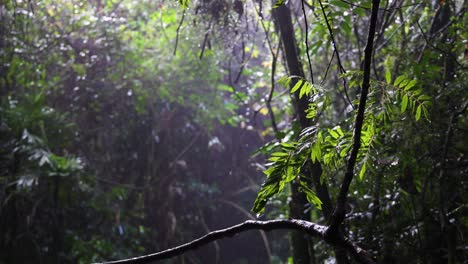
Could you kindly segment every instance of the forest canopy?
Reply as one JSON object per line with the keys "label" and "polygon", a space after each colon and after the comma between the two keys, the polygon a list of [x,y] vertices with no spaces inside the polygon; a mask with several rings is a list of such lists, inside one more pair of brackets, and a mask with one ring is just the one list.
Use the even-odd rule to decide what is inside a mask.
{"label": "forest canopy", "polygon": [[468,229],[468,166],[467,71],[468,63],[466,1],[338,0],[178,0],[0,0],[0,263],[92,263],[119,260],[123,263],[149,263],[158,259],[165,263],[461,263],[468,258],[466,238]]}

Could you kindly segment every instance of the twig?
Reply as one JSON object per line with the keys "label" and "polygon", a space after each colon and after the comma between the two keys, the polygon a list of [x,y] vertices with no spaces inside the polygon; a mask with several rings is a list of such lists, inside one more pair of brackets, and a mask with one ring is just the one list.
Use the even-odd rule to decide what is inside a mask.
{"label": "twig", "polygon": [[208,42],[209,32],[211,31],[211,27],[213,19],[213,16],[210,20],[207,28],[206,31],[204,38],[203,45],[202,43],[202,47],[199,57],[200,61],[203,57],[207,42]]}
{"label": "twig", "polygon": [[308,34],[308,23],[304,5],[305,0],[301,0],[302,10],[304,18],[305,28],[305,40],[306,50],[308,65],[310,73],[311,79],[311,83],[314,84],[313,70],[312,67],[311,59],[309,53]]}
{"label": "twig", "polygon": [[[412,16],[415,12],[416,12],[417,8],[417,6],[410,11],[409,12],[407,19],[403,19],[398,27],[394,30],[391,33],[387,34],[387,38],[380,44],[375,48],[376,51],[381,49],[387,45],[400,29],[404,27],[406,23]],[[379,33],[376,42],[380,42],[381,38],[385,37],[384,31],[390,24],[390,23],[394,21],[394,15],[397,13],[393,13],[388,16],[386,20],[382,25],[381,31]]]}
{"label": "twig", "polygon": [[179,39],[180,31],[182,25],[185,18],[186,10],[185,8],[182,14],[182,16],[177,29],[176,32],[176,37],[174,50],[173,55],[176,55],[177,48]]}
{"label": "twig", "polygon": [[[269,36],[268,31],[269,33],[269,28],[267,28],[264,22],[264,20],[261,8],[259,10],[257,7],[255,1],[252,0],[252,4],[259,18],[260,22],[260,23],[265,34],[265,37],[271,54],[273,55],[274,53],[272,43],[272,41]],[[259,5],[260,3],[260,7],[262,6],[262,2],[260,0]]]}
{"label": "twig", "polygon": [[321,0],[317,1],[319,2],[321,9],[323,15],[327,26],[328,30],[332,43],[334,50],[337,56],[337,60],[340,70],[342,73],[346,73],[341,61],[338,49],[334,36],[334,34],[331,27],[327,16],[323,5]]}
{"label": "twig", "polygon": [[[445,56],[450,57],[458,66],[462,68],[467,68],[459,62],[456,57],[456,56],[451,53],[431,44],[431,43],[425,32],[423,30],[419,22],[417,20],[416,23],[425,41],[425,44],[431,48],[437,51],[438,51]],[[421,54],[420,59],[422,56]],[[420,53],[423,54],[423,52]]]}
{"label": "twig", "polygon": [[[339,65],[339,69],[341,73],[346,73],[346,71],[343,66],[341,60],[336,42],[334,36],[333,32],[331,27],[327,16],[323,5],[321,0],[318,0],[319,4],[327,26],[328,30],[337,59],[338,65]],[[347,83],[345,78],[342,78],[343,82],[344,90],[346,98],[348,102],[352,107],[354,110],[354,106],[351,101],[347,91]]]}
{"label": "twig", "polygon": [[175,162],[176,162],[190,149],[202,134],[203,130],[200,130],[198,133],[184,149],[180,152],[179,153],[169,164],[169,166],[173,166]]}
{"label": "twig", "polygon": [[272,54],[273,58],[272,64],[271,75],[271,87],[269,95],[266,101],[266,105],[269,112],[270,118],[272,123],[272,127],[276,135],[279,131],[278,129],[273,111],[271,105],[271,101],[272,101],[275,88],[275,76],[277,60],[279,53],[280,48],[281,50],[281,43],[283,42],[279,42],[278,45],[277,52]]}
{"label": "twig", "polygon": [[[274,52],[272,40],[270,38],[268,33],[269,31],[264,22],[262,12],[256,7],[255,1],[251,1],[259,18],[260,23],[265,34],[266,42],[267,40],[268,47],[273,59],[272,61],[271,74],[271,87],[269,95],[265,103],[266,107],[267,107],[272,125],[273,130],[276,134],[279,132],[271,104],[273,98],[273,94],[275,89],[275,76],[277,61],[279,55],[279,51],[281,48],[281,41],[279,41],[276,53]],[[254,120],[256,120],[256,115],[258,111],[254,111]],[[261,7],[261,1],[260,4]]]}
{"label": "twig", "polygon": [[323,84],[324,83],[327,76],[333,60],[334,59],[335,51],[332,54],[332,55],[331,59],[330,59],[328,64],[323,78],[321,84]]}
{"label": "twig", "polygon": [[354,169],[356,162],[358,153],[361,146],[361,133],[365,115],[365,107],[370,85],[370,78],[373,47],[378,15],[380,0],[372,0],[372,9],[366,47],[364,53],[364,73],[359,105],[357,115],[355,121],[355,125],[353,139],[353,145],[349,159],[348,159],[346,172],[339,192],[335,209],[331,219],[329,231],[332,236],[335,232],[336,233],[344,219],[345,215],[345,207],[348,191],[354,175]]}
{"label": "twig", "polygon": [[241,63],[239,69],[239,70],[233,83],[234,84],[238,83],[239,80],[241,76],[247,61],[250,60],[250,56],[246,61],[245,55],[246,55],[245,50],[245,45],[244,34],[242,34],[242,52]]}

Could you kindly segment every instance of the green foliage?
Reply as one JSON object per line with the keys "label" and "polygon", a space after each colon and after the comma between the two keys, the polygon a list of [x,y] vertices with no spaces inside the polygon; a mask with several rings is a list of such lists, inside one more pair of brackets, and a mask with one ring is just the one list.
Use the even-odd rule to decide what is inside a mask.
{"label": "green foliage", "polygon": [[188,8],[191,1],[189,0],[178,0],[180,5],[184,8]]}
{"label": "green foliage", "polygon": [[430,104],[430,97],[423,94],[422,88],[417,85],[418,81],[409,79],[404,76],[398,76],[393,84],[393,88],[397,91],[397,96],[401,97],[401,105],[400,112],[403,113],[409,108],[414,115],[416,122],[421,118],[421,113],[423,113],[426,120],[429,120],[428,107]]}
{"label": "green foliage", "polygon": [[[255,194],[251,191],[260,179],[247,165],[239,162],[260,140],[269,141],[255,153],[267,156],[266,178],[258,193],[252,210],[261,215],[269,205],[268,217],[288,218],[289,183],[295,183],[313,206],[310,210],[312,221],[326,221],[319,210],[323,205],[314,191],[320,186],[310,180],[307,170],[310,163],[320,163],[322,170],[321,183],[325,183],[333,201],[341,182],[352,145],[355,116],[363,74],[360,69],[371,1],[350,2],[337,0],[323,1],[324,13],[318,1],[308,2],[308,33],[304,29],[302,16],[293,22],[303,65],[307,65],[304,38],[306,33],[315,82],[296,76],[274,78],[287,75],[273,17],[267,10],[286,4],[283,0],[267,2],[181,0],[177,2],[131,1],[43,1],[4,1],[1,11],[0,89],[2,96],[0,111],[0,238],[0,262],[23,263],[43,262],[88,263],[137,255],[153,248],[163,248],[170,241],[183,241],[201,234],[184,227],[222,225],[222,217],[203,217],[221,212],[219,204],[205,202],[234,197],[247,205]],[[466,257],[459,244],[467,230],[466,203],[463,181],[466,170],[466,86],[465,25],[459,2],[436,2],[394,7],[391,2],[381,14],[381,29],[376,38],[371,84],[354,181],[349,192],[346,231],[365,248],[376,253],[381,263],[431,262],[463,261]],[[314,125],[300,131],[291,101],[291,94],[308,101],[307,118]],[[293,263],[284,242],[269,241],[273,251],[280,251],[275,261]],[[314,245],[316,263],[329,261],[330,251],[320,242]],[[25,259],[6,259],[16,251],[30,253]],[[325,18],[329,22],[338,47],[333,46]],[[302,14],[299,5],[288,5],[295,14]],[[209,143],[216,132],[220,138],[216,144]],[[343,65],[337,66],[337,48]],[[258,165],[261,161],[257,155],[252,162]],[[190,254],[190,262],[200,261]]]}
{"label": "green foliage", "polygon": [[65,157],[57,155],[51,152],[48,147],[42,139],[29,133],[28,130],[24,129],[21,139],[14,151],[19,154],[25,155],[27,159],[32,165],[34,167],[44,168],[44,173],[48,176],[66,176],[75,175],[83,169],[83,164],[79,158]]}
{"label": "green foliage", "polygon": [[286,0],[278,0],[274,3],[273,8],[278,8],[280,6],[285,4],[286,2]]}
{"label": "green foliage", "polygon": [[292,94],[298,92],[298,95],[300,99],[304,96],[308,97],[312,94],[316,94],[317,90],[313,84],[306,80],[302,78],[295,76],[288,76],[290,77],[285,76],[278,80],[278,83],[284,86],[284,87],[288,87],[292,79],[298,79],[294,86],[293,87],[290,92]]}
{"label": "green foliage", "polygon": [[[313,126],[305,129],[300,133],[297,141],[285,141],[272,148],[267,146],[269,154],[269,167],[263,172],[268,176],[257,196],[252,210],[256,213],[263,213],[268,200],[273,196],[283,191],[286,184],[300,177],[300,168],[310,160],[315,163],[320,163],[328,172],[343,168],[348,154],[352,147],[353,139],[353,131],[344,131],[340,125],[336,125],[332,128]],[[376,158],[374,151],[380,144],[379,139],[384,128],[377,126],[385,121],[395,120],[399,116],[394,116],[392,108],[396,101],[400,101],[399,115],[405,114],[408,105],[414,115],[416,122],[420,119],[422,111],[427,119],[428,113],[427,107],[430,103],[430,97],[423,94],[421,88],[418,88],[416,80],[411,80],[404,76],[398,76],[394,82],[390,84],[373,80],[372,85],[371,98],[362,130],[360,149],[357,162],[360,166],[358,177],[362,181],[368,170],[373,170]],[[317,110],[320,106],[322,112],[327,110],[328,104],[324,103],[331,99],[326,99],[326,95],[309,82],[300,78],[291,90],[291,93],[298,93],[300,98],[304,96],[311,97],[307,117],[314,119],[317,115]],[[321,202],[306,182],[301,181],[301,190],[305,192],[308,200],[319,208],[321,207]],[[360,86],[363,73],[351,71],[342,75],[342,78],[349,78],[349,87]],[[286,87],[295,76],[281,78],[278,82]],[[342,125],[347,127],[354,122],[354,116],[344,121]],[[391,74],[387,73],[385,77],[387,81],[392,79]],[[382,95],[376,98],[379,87]]]}
{"label": "green foliage", "polygon": [[[67,176],[76,174],[83,170],[83,165],[79,158],[61,156],[53,153],[49,146],[52,144],[58,146],[64,146],[62,140],[67,138],[67,134],[71,132],[72,125],[67,122],[67,115],[58,112],[54,109],[45,105],[45,101],[43,93],[35,95],[29,95],[19,102],[9,97],[0,110],[0,115],[2,118],[2,127],[6,136],[3,140],[9,146],[13,147],[12,152],[25,157],[25,163],[33,170],[40,168],[46,176]],[[27,173],[31,179],[32,174]],[[33,181],[37,181],[36,177]]]}
{"label": "green foliage", "polygon": [[284,187],[298,176],[299,173],[298,166],[294,164],[295,161],[291,159],[292,153],[295,149],[294,145],[287,143],[282,143],[277,148],[280,150],[272,153],[270,158],[271,164],[269,164],[269,168],[264,171],[267,177],[266,181],[262,185],[253,206],[252,211],[258,214],[262,214],[269,199],[274,195],[283,191]]}
{"label": "green foliage", "polygon": [[[236,108],[224,108],[224,91],[217,90],[222,75],[215,70],[220,56],[207,49],[201,60],[196,52],[203,37],[192,23],[185,23],[181,26],[177,53],[173,56],[176,33],[182,14],[176,5],[164,2],[156,6],[152,2],[114,1],[93,2],[79,1],[75,3],[48,0],[30,3],[20,2],[3,11],[0,26],[2,41],[0,80],[0,90],[4,96],[0,110],[1,125],[0,224],[17,223],[17,233],[1,234],[0,243],[8,246],[0,250],[0,263],[18,250],[12,241],[28,232],[28,240],[41,244],[37,259],[18,260],[13,262],[46,262],[56,254],[60,263],[90,262],[133,255],[156,245],[147,238],[160,231],[143,220],[150,213],[155,214],[145,202],[159,201],[160,197],[146,194],[140,186],[146,184],[153,188],[150,193],[158,193],[166,199],[163,189],[184,187],[183,180],[176,181],[179,186],[164,184],[164,175],[172,176],[173,171],[160,165],[164,157],[175,156],[190,143],[171,137],[190,138],[196,129],[210,134],[219,125],[217,121],[228,123]],[[198,187],[186,192],[193,198],[216,193],[216,186],[209,181],[198,179]],[[246,100],[247,94],[238,91],[230,102]],[[141,229],[147,233],[139,240],[133,236]],[[21,211],[13,213],[13,204],[21,204]],[[178,223],[192,220],[180,220],[182,213],[177,211]],[[212,173],[200,172],[191,178]],[[66,235],[71,235],[67,241],[59,242]],[[186,214],[191,217],[198,216],[193,211]],[[164,207],[155,211],[167,213]],[[174,234],[182,238],[187,234]],[[37,250],[25,248],[29,253]],[[182,5],[188,6],[189,1],[184,1]],[[186,10],[188,18],[192,11]]]}

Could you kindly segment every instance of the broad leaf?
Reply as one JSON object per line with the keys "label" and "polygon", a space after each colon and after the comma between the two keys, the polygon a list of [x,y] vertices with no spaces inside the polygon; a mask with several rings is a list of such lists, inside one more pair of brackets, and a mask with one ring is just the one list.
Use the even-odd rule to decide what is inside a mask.
{"label": "broad leaf", "polygon": [[408,103],[408,95],[405,94],[402,99],[401,106],[401,113],[404,113],[406,111]]}

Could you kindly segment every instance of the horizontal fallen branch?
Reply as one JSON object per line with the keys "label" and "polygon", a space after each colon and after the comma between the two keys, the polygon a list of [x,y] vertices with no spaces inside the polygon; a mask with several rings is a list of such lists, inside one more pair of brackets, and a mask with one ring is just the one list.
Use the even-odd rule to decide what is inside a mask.
{"label": "horizontal fallen branch", "polygon": [[325,241],[330,244],[336,245],[346,249],[355,259],[362,263],[374,263],[371,257],[363,250],[339,234],[333,234],[327,233],[327,227],[307,221],[294,219],[285,219],[283,220],[255,221],[249,220],[237,225],[224,229],[214,231],[190,242],[167,250],[156,253],[127,259],[107,262],[103,262],[100,264],[138,264],[149,263],[169,258],[180,255],[188,251],[197,249],[199,247],[214,241],[227,237],[231,237],[239,233],[250,230],[262,230],[267,231],[283,229],[296,230],[301,231]]}

